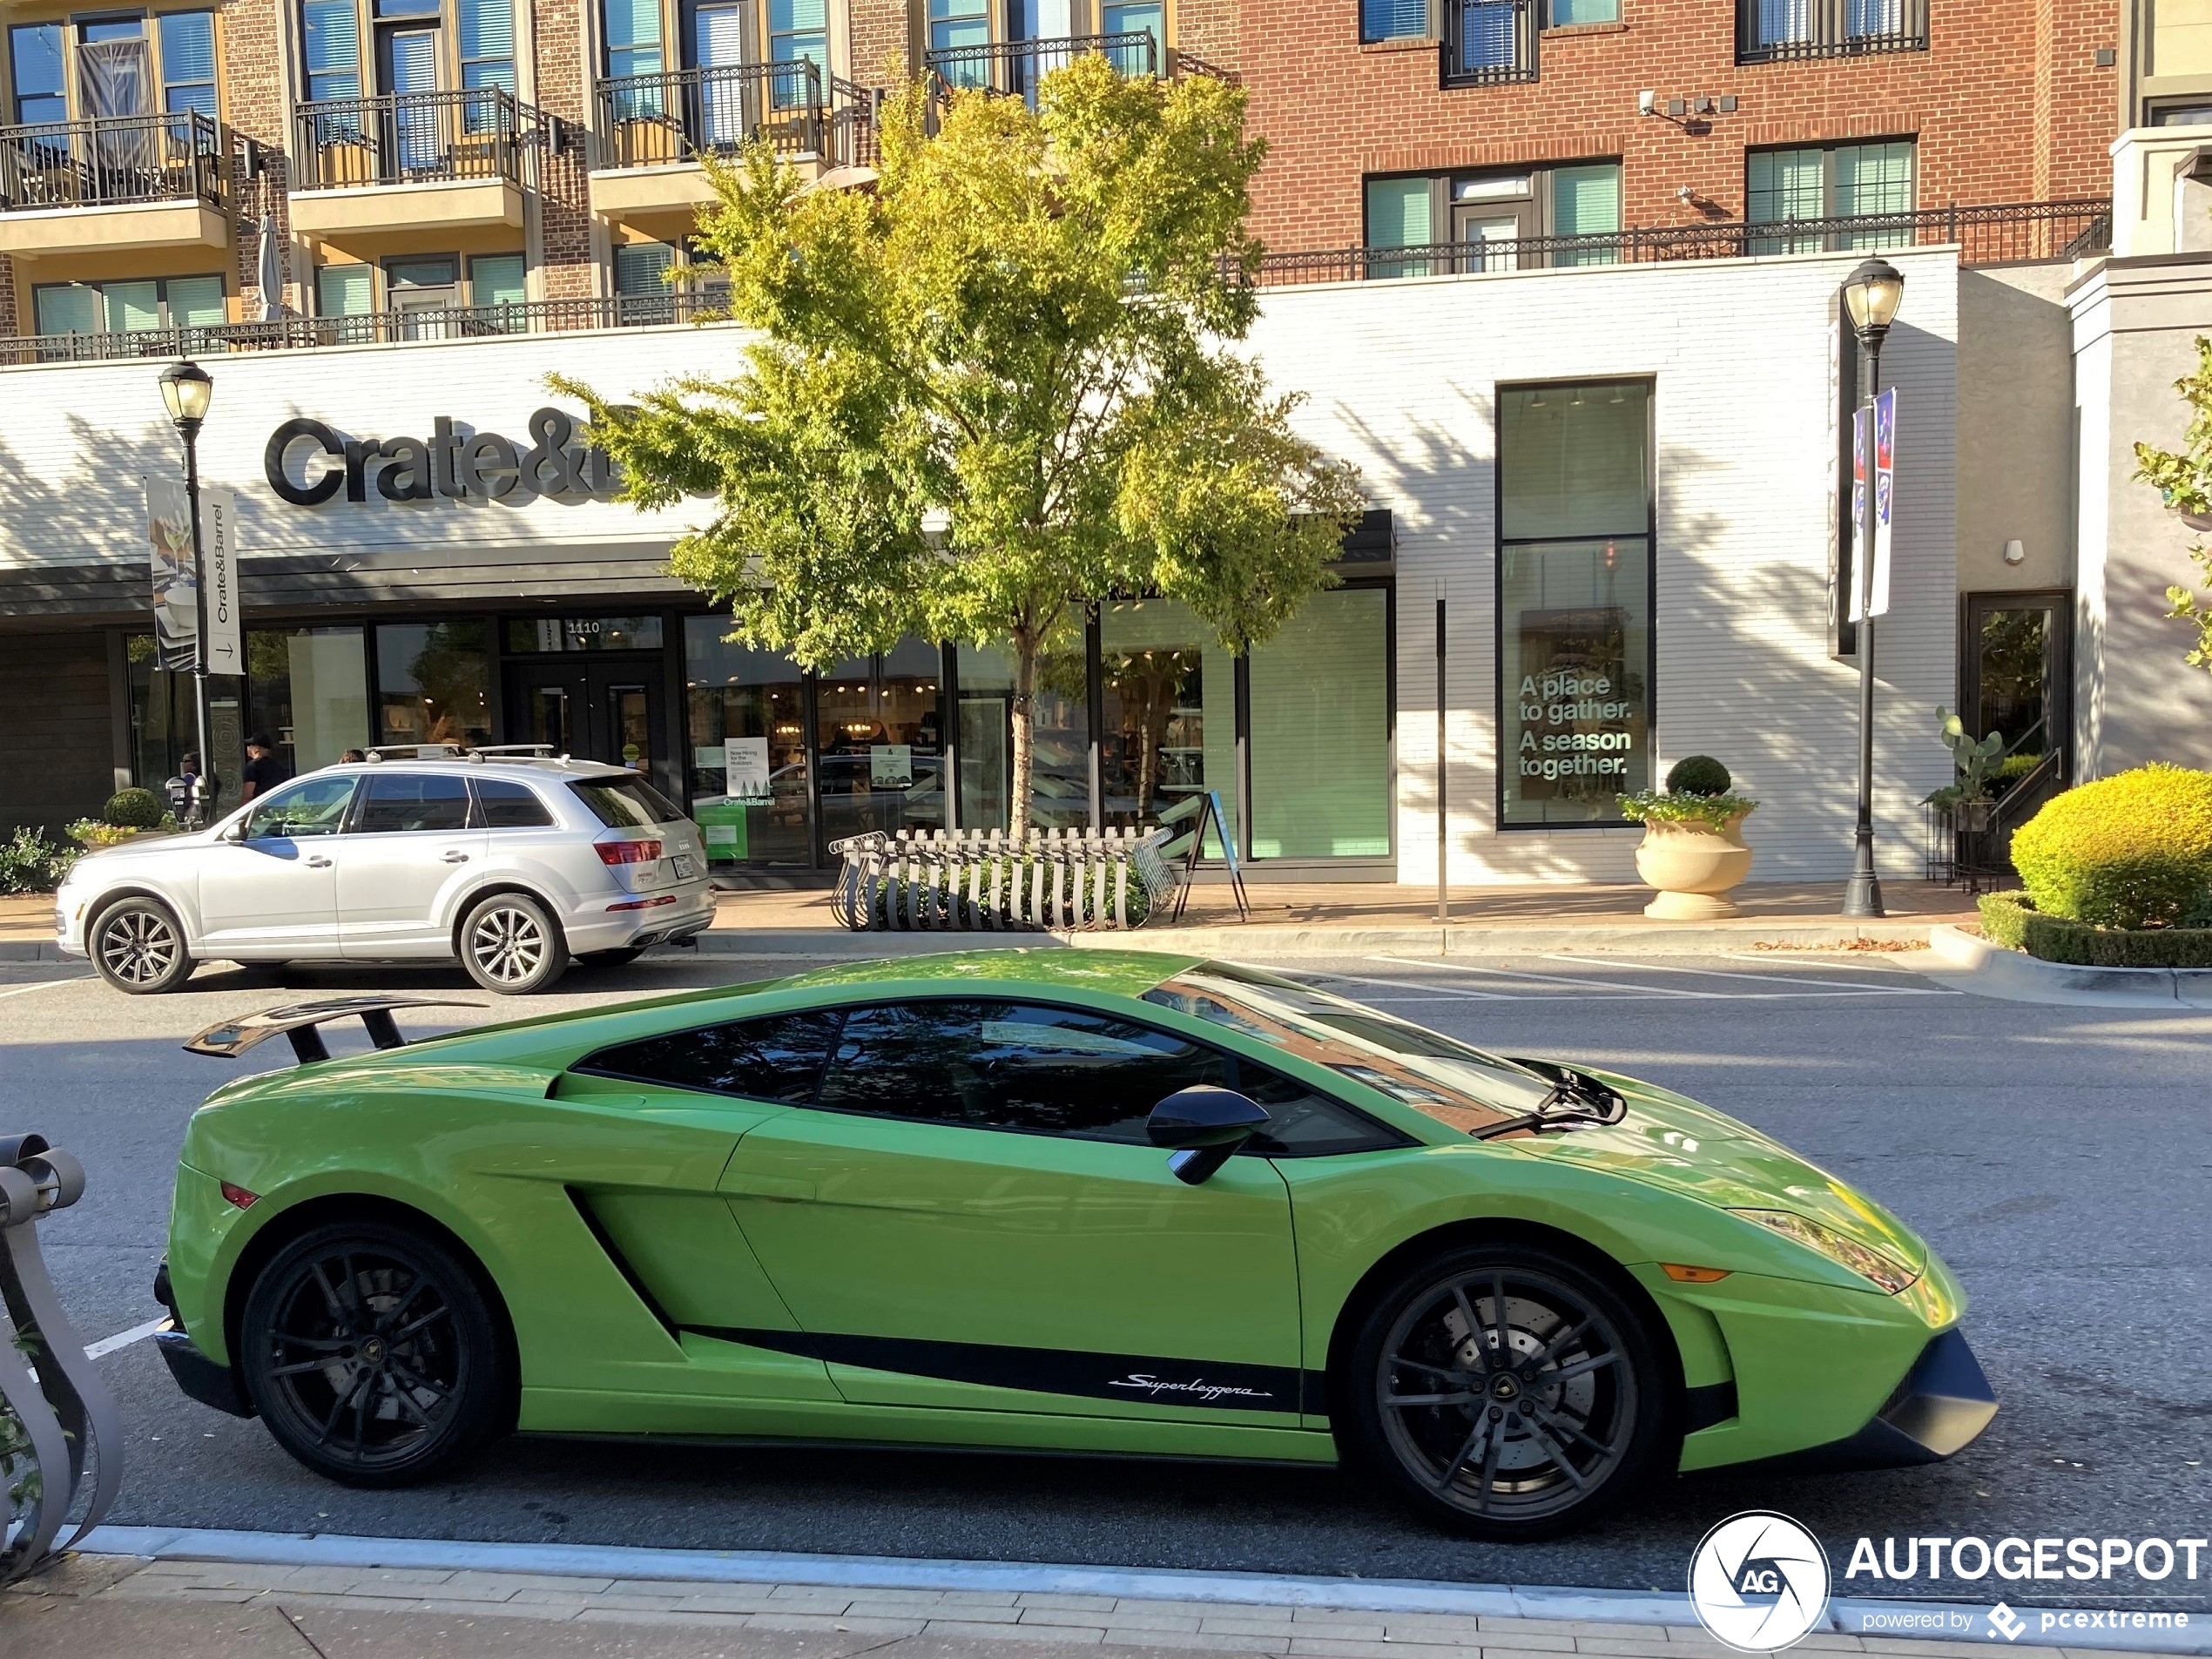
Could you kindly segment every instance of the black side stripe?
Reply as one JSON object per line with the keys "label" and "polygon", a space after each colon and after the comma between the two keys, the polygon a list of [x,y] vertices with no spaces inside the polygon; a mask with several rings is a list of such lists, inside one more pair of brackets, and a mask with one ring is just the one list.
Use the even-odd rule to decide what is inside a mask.
{"label": "black side stripe", "polygon": [[1685,1389],[1684,1433],[1692,1433],[1711,1427],[1737,1417],[1739,1413],[1737,1384],[1731,1380],[1722,1383],[1691,1386]]}
{"label": "black side stripe", "polygon": [[833,1364],[1023,1391],[1129,1402],[1296,1414],[1309,1388],[1308,1374],[1295,1368],[979,1344],[747,1328],[686,1326],[698,1335],[817,1359]]}

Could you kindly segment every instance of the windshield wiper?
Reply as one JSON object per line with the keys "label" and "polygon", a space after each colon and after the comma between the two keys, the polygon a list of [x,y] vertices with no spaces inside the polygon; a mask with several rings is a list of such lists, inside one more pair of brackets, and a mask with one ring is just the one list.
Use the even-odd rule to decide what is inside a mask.
{"label": "windshield wiper", "polygon": [[1515,1057],[1513,1062],[1553,1082],[1553,1087],[1534,1110],[1480,1131],[1474,1138],[1485,1139],[1524,1130],[1562,1130],[1589,1126],[1611,1126],[1626,1116],[1627,1097],[1591,1075],[1551,1062]]}

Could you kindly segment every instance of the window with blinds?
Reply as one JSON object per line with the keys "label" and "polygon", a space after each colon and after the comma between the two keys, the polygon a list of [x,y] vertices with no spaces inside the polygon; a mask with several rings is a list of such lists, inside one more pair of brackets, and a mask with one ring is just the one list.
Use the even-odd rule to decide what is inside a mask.
{"label": "window with blinds", "polygon": [[1910,244],[1912,235],[1910,226],[1878,224],[1858,228],[1832,223],[1838,219],[1908,214],[1914,207],[1915,143],[1908,139],[1750,152],[1746,158],[1746,219],[1755,224],[1784,226],[1795,221],[1828,221],[1817,229],[1757,236],[1747,245],[1757,254],[1877,248]]}
{"label": "window with blinds", "polygon": [[315,102],[358,98],[362,95],[361,27],[355,0],[301,0],[302,45],[308,100]]}
{"label": "window with blinds", "polygon": [[368,316],[374,308],[373,268],[366,264],[327,265],[317,270],[317,314],[325,317]]}
{"label": "window with blinds", "polygon": [[213,119],[218,116],[213,12],[202,10],[161,14],[157,22],[165,112],[196,112]]}
{"label": "window with blinds", "polygon": [[148,332],[164,329],[211,327],[228,320],[224,281],[221,275],[198,276],[42,285],[33,292],[36,327],[40,335]]}
{"label": "window with blinds", "polygon": [[516,89],[514,0],[457,0],[460,83],[463,89],[497,88],[512,94]]}
{"label": "window with blinds", "polygon": [[1427,37],[1432,33],[1427,0],[1361,0],[1361,26],[1363,41]]}

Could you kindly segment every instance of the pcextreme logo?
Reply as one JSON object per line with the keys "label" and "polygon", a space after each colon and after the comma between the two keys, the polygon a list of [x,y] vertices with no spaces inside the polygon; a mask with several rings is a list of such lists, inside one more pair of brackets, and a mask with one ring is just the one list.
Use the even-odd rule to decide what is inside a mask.
{"label": "pcextreme logo", "polygon": [[1745,1652],[1770,1653],[1797,1642],[1819,1623],[1826,1611],[1831,1575],[1824,1551],[1812,1534],[1791,1518],[1772,1512],[1750,1511],[1732,1516],[1709,1531],[1692,1557],[1688,1591],[1704,1628],[1726,1646]]}

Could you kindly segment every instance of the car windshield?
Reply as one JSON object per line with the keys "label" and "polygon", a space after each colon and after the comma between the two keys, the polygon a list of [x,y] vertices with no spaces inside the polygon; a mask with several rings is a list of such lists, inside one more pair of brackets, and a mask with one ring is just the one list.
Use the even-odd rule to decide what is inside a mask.
{"label": "car windshield", "polygon": [[1145,1000],[1238,1030],[1363,1082],[1454,1129],[1475,1135],[1541,1111],[1553,1093],[1554,1082],[1514,1062],[1294,981],[1223,963],[1209,962],[1170,979],[1144,994]]}
{"label": "car windshield", "polygon": [[570,788],[607,828],[643,828],[683,819],[683,812],[642,778],[610,776],[570,781]]}

